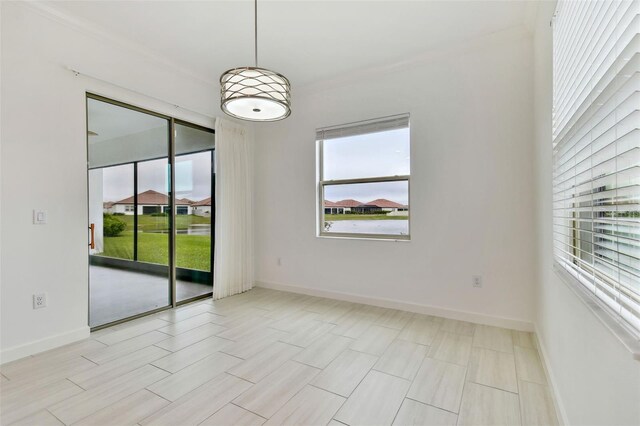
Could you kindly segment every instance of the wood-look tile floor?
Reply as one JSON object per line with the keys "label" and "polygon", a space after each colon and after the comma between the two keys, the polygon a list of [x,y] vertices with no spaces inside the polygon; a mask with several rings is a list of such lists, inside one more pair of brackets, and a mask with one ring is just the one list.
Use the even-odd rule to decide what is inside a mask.
{"label": "wood-look tile floor", "polygon": [[339,301],[257,288],[246,293],[214,302],[208,299],[95,332],[89,339],[0,366],[0,424],[5,425],[198,425],[556,425],[554,406],[533,336],[529,333]]}

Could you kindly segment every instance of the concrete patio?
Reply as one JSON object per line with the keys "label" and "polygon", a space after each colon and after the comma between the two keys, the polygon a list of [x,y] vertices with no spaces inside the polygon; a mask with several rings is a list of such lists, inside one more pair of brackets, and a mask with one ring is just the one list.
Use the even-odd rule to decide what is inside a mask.
{"label": "concrete patio", "polygon": [[[90,265],[90,326],[94,327],[169,305],[169,282],[168,277],[159,276],[113,268]],[[212,286],[177,280],[177,300],[181,301],[212,292]]]}

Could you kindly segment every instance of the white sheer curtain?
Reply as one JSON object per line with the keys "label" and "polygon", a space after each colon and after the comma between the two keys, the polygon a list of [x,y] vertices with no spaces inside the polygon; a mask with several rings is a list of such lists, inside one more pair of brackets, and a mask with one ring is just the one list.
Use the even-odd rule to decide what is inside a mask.
{"label": "white sheer curtain", "polygon": [[215,220],[215,243],[213,300],[219,299],[252,289],[254,279],[253,238],[253,222],[251,201],[252,193],[249,144],[246,128],[225,119],[217,118],[215,128],[216,151]]}

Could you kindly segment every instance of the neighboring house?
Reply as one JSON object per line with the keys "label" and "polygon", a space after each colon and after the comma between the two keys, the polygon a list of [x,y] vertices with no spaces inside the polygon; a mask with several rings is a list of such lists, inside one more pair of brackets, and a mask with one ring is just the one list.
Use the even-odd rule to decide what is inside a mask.
{"label": "neighboring house", "polygon": [[103,212],[106,213],[113,213],[114,211],[114,202],[104,202],[103,205]]}
{"label": "neighboring house", "polygon": [[[165,194],[152,190],[148,190],[137,195],[138,210],[137,215],[167,212],[169,208],[169,197]],[[134,196],[113,203],[112,209],[111,213],[121,213],[127,215],[133,215],[135,210],[134,205]],[[186,199],[176,199],[176,214],[181,215],[188,215],[192,213],[191,201]]]}
{"label": "neighboring house", "polygon": [[377,213],[402,216],[404,215],[408,215],[408,206],[404,205],[385,199],[377,199],[367,203],[363,203],[353,199],[347,199],[335,202],[327,200],[324,201],[324,210],[325,214],[348,214],[352,213],[369,214]]}
{"label": "neighboring house", "polygon": [[206,217],[210,216],[211,212],[211,197],[209,197],[197,202],[193,202],[191,205],[192,209],[192,214],[199,216],[203,216]]}
{"label": "neighboring house", "polygon": [[337,204],[333,202],[328,200],[324,200],[324,214],[336,214],[338,213],[336,205]]}
{"label": "neighboring house", "polygon": [[346,199],[335,202],[333,202],[326,200],[324,201],[325,214],[340,214],[351,213],[352,209],[362,204],[361,202],[353,199]]}
{"label": "neighboring house", "polygon": [[[192,210],[191,206],[192,202],[191,200],[184,198],[186,199],[176,199],[176,214],[179,215],[188,215],[192,214]],[[165,211],[169,208],[166,206],[164,206],[162,211]]]}
{"label": "neighboring house", "polygon": [[400,215],[399,212],[406,212],[408,215],[408,206],[404,205],[385,199],[378,199],[365,203],[364,203],[354,208],[354,212],[359,213],[364,213],[368,214],[375,213],[391,213]]}

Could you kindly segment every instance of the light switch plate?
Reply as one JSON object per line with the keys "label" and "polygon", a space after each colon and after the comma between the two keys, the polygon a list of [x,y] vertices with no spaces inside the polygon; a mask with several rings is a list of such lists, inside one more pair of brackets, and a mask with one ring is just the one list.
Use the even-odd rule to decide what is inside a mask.
{"label": "light switch plate", "polygon": [[47,222],[47,211],[43,210],[33,210],[33,224],[39,225],[46,224]]}

